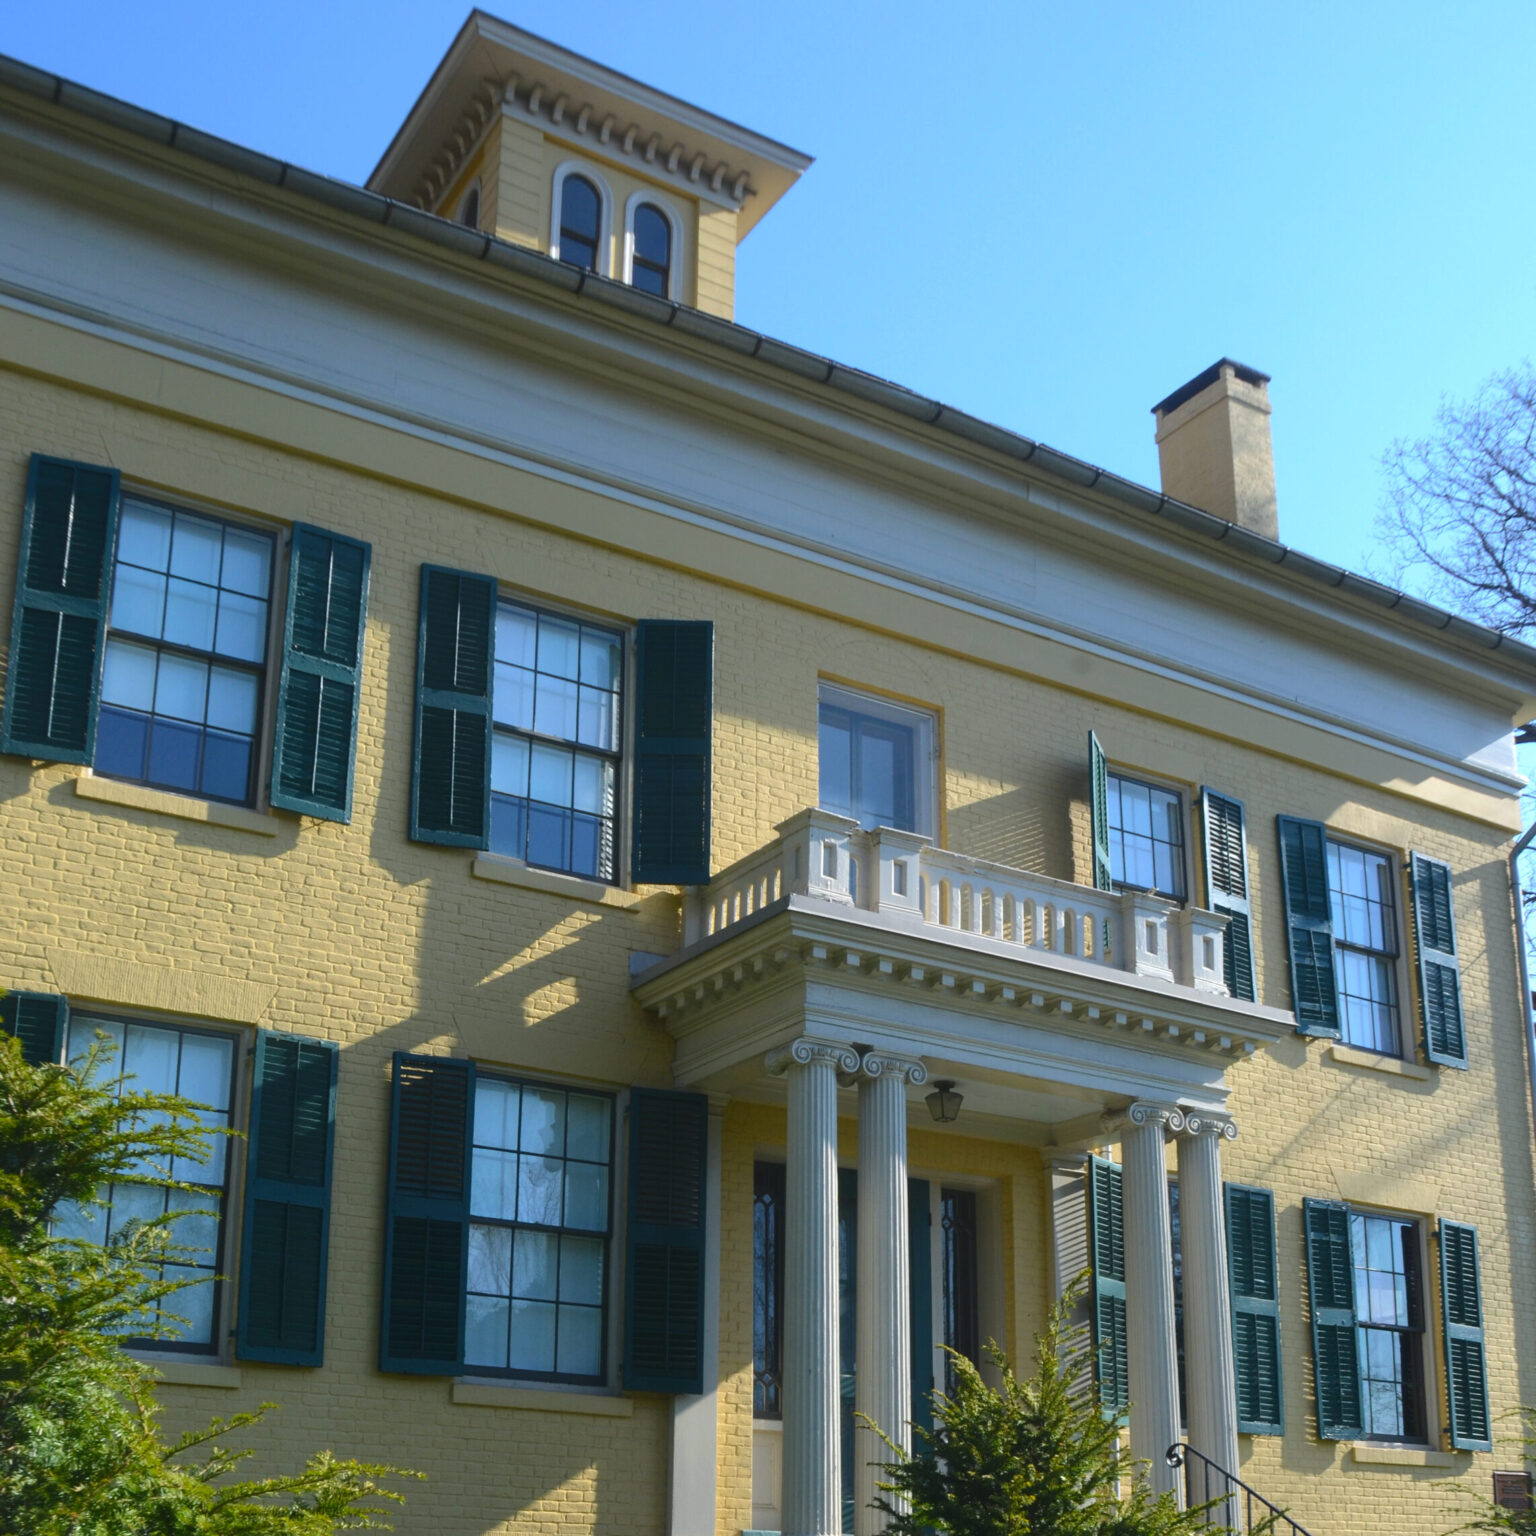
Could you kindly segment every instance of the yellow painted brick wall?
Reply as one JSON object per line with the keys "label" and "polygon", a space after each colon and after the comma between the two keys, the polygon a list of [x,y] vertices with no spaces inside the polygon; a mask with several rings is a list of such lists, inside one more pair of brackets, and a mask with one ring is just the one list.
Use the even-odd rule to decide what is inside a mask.
{"label": "yellow painted brick wall", "polygon": [[[1031,681],[1027,638],[1009,672],[625,553],[626,505],[607,505],[614,536],[603,548],[538,523],[557,492],[529,472],[498,470],[496,505],[520,509],[521,521],[444,487],[441,495],[22,373],[0,372],[0,613],[8,609],[27,456],[33,449],[119,466],[127,478],[198,504],[282,523],[298,518],[371,540],[374,556],[353,821],[348,826],[278,815],[274,838],[82,799],[73,792],[79,769],[0,758],[0,873],[22,900],[0,932],[0,983],[53,990],[82,975],[121,992],[98,1001],[174,1008],[179,978],[198,979],[209,1016],[333,1038],[343,1045],[325,1368],[315,1371],[246,1367],[239,1391],[170,1390],[175,1427],[272,1398],[282,1410],[257,1437],[266,1463],[321,1447],[416,1466],[433,1478],[397,1524],[401,1532],[659,1532],[664,1525],[670,1409],[663,1398],[639,1398],[629,1419],[454,1406],[445,1381],[380,1376],[375,1369],[389,1053],[427,1048],[611,1087],[670,1082],[671,1041],[628,998],[629,954],[674,949],[680,928],[675,894],[657,890],[629,912],[472,879],[469,854],[407,841],[418,566],[427,559],[491,573],[542,599],[611,617],[713,618],[717,636],[713,861],[717,868],[767,841],[774,823],[816,800],[816,681],[822,674],[915,699],[941,712],[950,846],[1063,878],[1088,878],[1085,735],[1093,725],[1118,763],[1238,794],[1247,802],[1261,998],[1288,1004],[1273,818],[1279,811],[1321,817],[1339,830],[1446,858],[1454,870],[1472,1069],[1417,1083],[1327,1062],[1323,1046],[1294,1040],[1232,1072],[1241,1138],[1225,1151],[1228,1176],[1274,1187],[1279,1207],[1288,1435],[1244,1444],[1251,1479],[1320,1532],[1427,1533],[1445,1528],[1436,1470],[1365,1468],[1313,1440],[1299,1207],[1304,1194],[1336,1195],[1338,1167],[1438,1185],[1442,1214],[1476,1223],[1481,1234],[1494,1412],[1536,1399],[1536,1315],[1518,1276],[1533,1272],[1532,1164],[1502,832],[1185,727]],[[734,1105],[727,1116],[720,1417],[720,1528],[737,1529],[750,1513],[750,1203],[752,1148],[781,1138],[774,1110]],[[1048,1210],[1038,1153],[928,1131],[913,1137],[913,1165],[987,1176],[1009,1191],[1003,1205],[1011,1351],[1024,1353],[1045,1305]],[[1479,1478],[1502,1459],[1475,1458]]]}

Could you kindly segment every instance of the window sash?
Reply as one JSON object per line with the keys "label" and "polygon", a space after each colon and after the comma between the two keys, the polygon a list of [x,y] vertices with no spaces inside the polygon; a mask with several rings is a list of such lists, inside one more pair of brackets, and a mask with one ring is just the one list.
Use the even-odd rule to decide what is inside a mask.
{"label": "window sash", "polygon": [[[1185,798],[1179,790],[1111,770],[1108,774],[1108,828],[1112,869],[1118,865],[1119,873],[1113,875],[1116,888],[1150,888],[1157,894],[1180,903],[1188,899],[1188,879]],[[1153,862],[1153,881],[1149,887],[1126,881],[1126,843],[1131,840],[1146,845]],[[1126,825],[1122,797],[1124,788],[1146,792],[1150,811],[1149,830],[1145,833]],[[1166,850],[1171,877],[1167,885],[1160,884],[1156,878],[1159,849]],[[1160,823],[1165,831],[1170,825],[1175,836],[1159,836]]]}
{"label": "window sash", "polygon": [[[937,793],[934,747],[936,723],[932,715],[920,709],[892,704],[833,685],[821,685],[818,694],[818,748],[819,770],[818,803],[822,808],[858,821],[868,829],[882,824],[924,835],[932,835]],[[870,808],[875,796],[867,787],[876,767],[867,761],[867,746],[882,739],[893,747],[890,778],[880,792],[891,811]],[[837,766],[828,761],[828,730],[846,733],[846,757]],[[835,766],[846,779],[846,788],[832,785],[827,774]]]}
{"label": "window sash", "polygon": [[754,1169],[754,1235],[753,1416],[757,1419],[778,1420],[782,1418],[782,1374],[786,1172],[784,1164],[758,1162]]}
{"label": "window sash", "polygon": [[[974,1190],[941,1189],[941,1255],[943,1342],[948,1347],[976,1364],[980,1363],[979,1277],[977,1196]],[[952,1394],[956,1388],[953,1357],[945,1355],[945,1393]]]}
{"label": "window sash", "polygon": [[[614,1191],[615,1096],[588,1088],[482,1072],[477,1075],[477,1085],[498,1084],[516,1088],[520,1094],[531,1088],[565,1095],[567,1115],[570,1095],[605,1100],[608,1112],[606,1161],[568,1156],[568,1129],[560,1151],[526,1154],[560,1162],[562,1182],[570,1165],[604,1169],[608,1175],[603,1227],[599,1228],[540,1222],[476,1212],[472,1178],[467,1205],[471,1247],[477,1228],[509,1231],[507,1292],[474,1289],[471,1268],[464,1272],[465,1309],[476,1298],[507,1303],[510,1349],[511,1314],[519,1302],[551,1307],[555,1369],[546,1370],[472,1362],[467,1358],[470,1346],[466,1328],[465,1369],[473,1374],[499,1378],[546,1381],[600,1386],[608,1379]],[[518,1233],[554,1238],[554,1292],[548,1297],[520,1297],[515,1294]],[[600,1244],[601,1279],[599,1301],[595,1304],[565,1299],[560,1293],[565,1238]],[[598,1359],[595,1373],[559,1370],[559,1326],[566,1310],[598,1313]],[[469,1133],[471,1170],[476,1149],[504,1152],[508,1149],[478,1139],[472,1114]],[[512,1155],[524,1156],[521,1148]]]}
{"label": "window sash", "polygon": [[[1350,1249],[1357,1322],[1357,1350],[1363,1435],[1368,1439],[1422,1441],[1427,1433],[1423,1362],[1425,1315],[1417,1222],[1350,1209]],[[1371,1277],[1375,1275],[1403,1279],[1400,1307],[1394,1291],[1392,1320],[1373,1317]],[[1388,1228],[1390,1270],[1370,1263],[1373,1232]],[[1392,1388],[1396,1399],[1389,1423],[1379,1420],[1373,1400],[1373,1386]],[[1373,1339],[1390,1341],[1390,1376],[1372,1369]],[[1366,1290],[1361,1294],[1362,1276]]]}
{"label": "window sash", "polygon": [[[1349,1045],[1391,1056],[1403,1055],[1401,989],[1398,968],[1400,951],[1394,862],[1389,855],[1331,838],[1327,839],[1329,907],[1333,931],[1333,959],[1341,1038]],[[1345,891],[1341,859],[1344,854],[1363,856],[1368,879],[1373,878],[1379,898],[1368,893],[1364,898]],[[1348,903],[1363,901],[1368,909],[1376,908],[1383,941],[1378,945],[1357,930],[1350,932]],[[1352,956],[1366,961],[1369,992],[1364,994],[1351,982],[1358,978],[1358,969],[1349,963]],[[1378,979],[1382,996],[1376,996]]]}

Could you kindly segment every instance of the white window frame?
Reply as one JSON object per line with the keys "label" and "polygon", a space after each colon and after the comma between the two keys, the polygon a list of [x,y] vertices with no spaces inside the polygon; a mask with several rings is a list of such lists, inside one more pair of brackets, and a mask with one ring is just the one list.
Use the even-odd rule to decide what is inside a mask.
{"label": "white window frame", "polygon": [[671,229],[671,259],[669,267],[667,300],[676,302],[680,299],[680,272],[684,241],[683,223],[677,211],[666,198],[650,190],[641,190],[633,193],[626,199],[624,214],[622,264],[622,281],[632,286],[635,241],[634,220],[638,207],[647,204],[656,208],[666,219]]}
{"label": "white window frame", "polygon": [[1179,803],[1179,824],[1183,840],[1182,869],[1185,891],[1183,898],[1176,898],[1158,890],[1153,894],[1187,908],[1199,908],[1199,902],[1196,898],[1193,804],[1195,797],[1188,785],[1111,761],[1106,764],[1107,777],[1122,779],[1175,796]]}
{"label": "white window frame", "polygon": [[550,220],[549,253],[555,259],[560,259],[561,210],[564,184],[568,176],[577,175],[590,181],[597,189],[599,196],[598,262],[596,274],[603,277],[612,277],[612,217],[614,194],[608,181],[594,165],[585,161],[573,159],[562,162],[553,174]]}
{"label": "white window frame", "polygon": [[[1384,1052],[1348,1040],[1343,1037],[1342,1000],[1340,996],[1340,1045],[1388,1060],[1418,1063],[1422,1060],[1421,1031],[1418,1021],[1418,998],[1409,947],[1413,940],[1413,913],[1407,880],[1408,856],[1401,850],[1325,825],[1325,845],[1349,848],[1383,858],[1387,862],[1393,891],[1396,952],[1392,965],[1397,997],[1397,1052]],[[1335,985],[1338,990],[1338,927],[1334,928]],[[1332,887],[1329,883],[1330,918],[1332,922]],[[1413,1213],[1400,1213],[1405,1220]]]}
{"label": "white window frame", "polygon": [[940,807],[939,736],[937,711],[918,705],[901,704],[884,697],[824,679],[817,679],[817,727],[818,743],[820,709],[823,702],[915,730],[917,742],[917,762],[913,765],[918,774],[926,774],[926,786],[914,782],[914,832],[929,838],[937,845]]}

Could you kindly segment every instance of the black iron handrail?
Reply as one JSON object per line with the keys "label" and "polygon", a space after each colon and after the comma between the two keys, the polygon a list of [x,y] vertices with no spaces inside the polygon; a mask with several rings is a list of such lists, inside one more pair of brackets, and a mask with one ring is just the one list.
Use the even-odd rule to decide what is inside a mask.
{"label": "black iron handrail", "polygon": [[1207,1521],[1212,1527],[1229,1529],[1240,1536],[1256,1533],[1272,1536],[1312,1536],[1307,1530],[1278,1507],[1231,1473],[1191,1446],[1177,1442],[1166,1451],[1168,1466],[1183,1469],[1186,1508],[1215,1503],[1207,1512]]}

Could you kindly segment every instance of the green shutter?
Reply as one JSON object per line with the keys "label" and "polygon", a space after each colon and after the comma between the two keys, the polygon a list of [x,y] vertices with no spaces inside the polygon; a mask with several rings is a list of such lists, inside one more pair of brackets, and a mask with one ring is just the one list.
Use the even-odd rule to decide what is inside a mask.
{"label": "green shutter", "polygon": [[713,624],[706,621],[642,621],[637,627],[636,712],[632,876],[637,883],[704,885],[710,880],[710,825],[713,662]]}
{"label": "green shutter", "polygon": [[1333,941],[1328,879],[1325,827],[1319,823],[1283,816],[1277,817],[1289,948],[1292,1001],[1298,1034],[1339,1038],[1340,1028],[1333,957]]}
{"label": "green shutter", "polygon": [[631,1091],[629,1118],[624,1384],[625,1390],[696,1394],[703,1390],[704,1262],[708,1121],[708,1101],[705,1095],[638,1089]]}
{"label": "green shutter", "polygon": [[394,1056],[381,1319],[380,1370],[442,1376],[459,1373],[463,1360],[475,1067],[470,1061],[397,1052]]}
{"label": "green shutter", "polygon": [[237,1341],[238,1358],[272,1363],[314,1366],[322,1365],[338,1046],[331,1042],[261,1030],[256,1034],[245,1179]]}
{"label": "green shutter", "polygon": [[1485,1347],[1481,1302],[1477,1234],[1474,1226],[1441,1220],[1439,1225],[1441,1274],[1451,1438],[1455,1449],[1491,1451],[1491,1426],[1486,1382]]}
{"label": "green shutter", "polygon": [[1089,1211],[1092,1270],[1091,1304],[1097,1380],[1101,1409],[1109,1418],[1125,1414],[1129,1401],[1122,1177],[1121,1166],[1095,1156],[1089,1162]]}
{"label": "green shutter", "polygon": [[1415,852],[1410,859],[1412,900],[1417,960],[1420,1020],[1428,1060],[1465,1069],[1468,1065],[1460,991],[1460,980],[1450,868],[1444,863]]}
{"label": "green shutter", "polygon": [[413,840],[484,849],[489,831],[492,684],[497,586],[491,578],[425,565],[421,573],[414,763],[410,831]]}
{"label": "green shutter", "polygon": [[1094,888],[1108,891],[1114,888],[1110,847],[1107,764],[1105,755],[1096,734],[1089,731],[1090,807]]}
{"label": "green shutter", "polygon": [[56,1064],[62,1062],[68,1019],[68,1004],[64,996],[23,991],[0,992],[0,1028],[20,1040],[24,1059],[31,1065]]}
{"label": "green shutter", "polygon": [[931,1395],[937,1385],[933,1375],[934,1353],[933,1340],[931,1191],[928,1180],[909,1179],[909,1231],[911,1420],[920,1428],[931,1431],[933,1426]]}
{"label": "green shutter", "polygon": [[1357,1349],[1357,1338],[1348,1208],[1342,1204],[1309,1198],[1303,1201],[1313,1335],[1318,1435],[1320,1439],[1356,1439],[1363,1433]]}
{"label": "green shutter", "polygon": [[1229,917],[1224,948],[1224,969],[1228,992],[1235,998],[1255,1000],[1251,932],[1251,911],[1247,868],[1244,808],[1242,802],[1202,786],[1201,799],[1207,909]]}
{"label": "green shutter", "polygon": [[1274,1207],[1271,1191],[1228,1183],[1225,1187],[1226,1227],[1238,1422],[1239,1432],[1250,1434],[1283,1434],[1283,1404]]}
{"label": "green shutter", "polygon": [[0,752],[54,761],[89,764],[94,752],[110,582],[120,496],[118,471],[34,455],[31,459],[18,562],[5,699],[0,721]]}
{"label": "green shutter", "polygon": [[305,525],[295,525],[291,536],[282,668],[277,704],[270,789],[271,805],[341,822],[350,821],[362,657],[371,548],[365,543]]}

